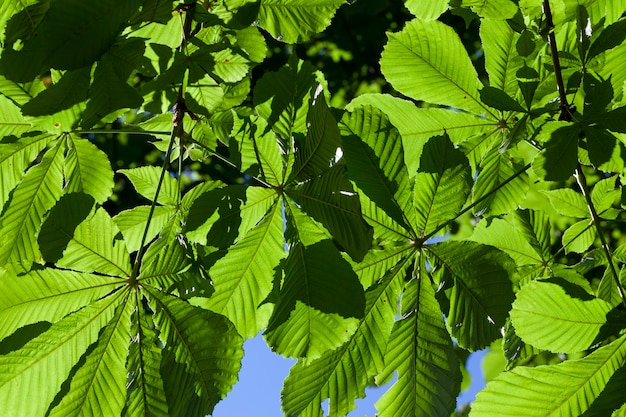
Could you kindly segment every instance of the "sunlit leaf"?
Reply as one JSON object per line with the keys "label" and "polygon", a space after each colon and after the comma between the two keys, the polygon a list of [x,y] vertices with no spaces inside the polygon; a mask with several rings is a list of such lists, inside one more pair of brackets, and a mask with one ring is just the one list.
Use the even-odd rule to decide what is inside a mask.
{"label": "sunlit leaf", "polygon": [[[114,314],[115,308],[121,301],[119,294],[100,300],[72,314],[52,325],[49,330],[26,343],[21,349],[0,356],[0,363],[4,372],[0,375],[0,399],[4,411],[13,415],[44,415],[50,403],[54,398],[60,386],[66,379],[73,367],[90,345],[98,339],[100,329],[110,321]],[[38,395],[33,397],[30,390],[36,390]],[[28,389],[19,389],[23,384],[27,384]]]}
{"label": "sunlit leaf", "polygon": [[[444,269],[445,281],[441,285],[453,285],[449,291],[450,311],[447,320],[452,336],[456,338],[459,344],[471,350],[482,349],[501,336],[500,332],[508,315],[514,296],[509,275],[513,264],[507,255],[495,248],[471,242],[460,242],[450,241],[427,247]],[[449,284],[447,276],[451,280]]]}
{"label": "sunlit leaf", "polygon": [[309,363],[302,361],[294,366],[286,380],[282,394],[283,408],[287,416],[317,416],[320,405],[326,398],[330,399],[330,416],[342,416],[355,408],[354,398],[364,398],[364,390],[370,379],[383,369],[383,361],[389,335],[397,309],[395,301],[398,297],[408,262],[404,261],[390,271],[380,283],[366,292],[366,301],[365,316],[349,340],[338,349],[326,353],[321,357]]}
{"label": "sunlit leaf", "polygon": [[[481,85],[476,72],[457,34],[449,27],[438,21],[423,21],[416,19],[409,22],[400,33],[388,33],[389,41],[383,52],[381,60],[381,68],[388,81],[399,91],[414,99],[459,108],[473,113],[490,115],[491,111],[480,102],[478,91]],[[431,48],[430,44],[437,44],[439,48]],[[419,78],[413,76],[417,73],[421,74]]]}
{"label": "sunlit leaf", "polygon": [[330,21],[336,11],[345,1],[339,0],[262,0],[260,4],[258,25],[268,31],[275,39],[289,43],[295,43],[304,41],[308,39],[315,33],[320,32],[330,24]]}
{"label": "sunlit leaf", "polygon": [[36,238],[46,213],[61,195],[63,176],[62,171],[63,141],[57,141],[55,145],[45,153],[40,163],[29,169],[24,177],[16,188],[7,204],[0,221],[0,235],[4,237],[0,243],[0,265],[9,262],[38,261],[40,256]]}
{"label": "sunlit leaf", "polygon": [[402,318],[395,323],[385,357],[385,371],[376,378],[382,381],[386,380],[390,374],[397,370],[399,380],[375,403],[381,417],[395,416],[408,417],[419,415],[448,417],[454,408],[461,383],[461,374],[459,361],[454,351],[450,336],[446,330],[441,313],[430,282],[426,276],[421,275],[408,282],[402,297]]}
{"label": "sunlit leaf", "polygon": [[562,287],[553,283],[534,281],[524,286],[516,295],[516,299],[511,310],[511,319],[518,335],[526,342],[538,348],[549,350],[554,352],[573,353],[585,350],[592,344],[607,321],[606,315],[613,308],[610,304],[600,299],[581,299],[573,295],[568,294]]}
{"label": "sunlit leaf", "polygon": [[416,225],[418,233],[424,236],[434,231],[456,217],[463,206],[470,191],[471,177],[469,163],[463,153],[454,147],[448,136],[438,136],[430,139],[425,146],[415,180],[414,203],[417,213]]}
{"label": "sunlit leaf", "polygon": [[[612,375],[626,363],[626,338],[622,337],[581,359],[567,361],[560,364],[534,367],[518,367],[511,371],[503,373],[489,383],[486,389],[480,392],[472,406],[471,416],[476,417],[497,415],[502,416],[529,416],[582,415],[605,387]],[[512,389],[516,392],[515,396],[509,395]]]}
{"label": "sunlit leaf", "polygon": [[264,219],[241,240],[231,248],[225,256],[216,262],[209,272],[212,278],[215,292],[209,299],[202,303],[203,307],[224,315],[231,320],[241,335],[247,338],[255,336],[267,322],[271,309],[271,305],[261,305],[271,291],[276,267],[284,255],[283,242],[283,222],[280,203],[275,203]]}
{"label": "sunlit leaf", "polygon": [[164,356],[161,365],[161,373],[168,376],[163,382],[170,413],[174,415],[191,415],[196,416],[210,414],[216,403],[222,399],[236,381],[243,355],[242,340],[231,323],[223,316],[191,305],[177,298],[147,289],[147,293],[156,300],[157,310],[154,323],[160,328],[165,344]]}

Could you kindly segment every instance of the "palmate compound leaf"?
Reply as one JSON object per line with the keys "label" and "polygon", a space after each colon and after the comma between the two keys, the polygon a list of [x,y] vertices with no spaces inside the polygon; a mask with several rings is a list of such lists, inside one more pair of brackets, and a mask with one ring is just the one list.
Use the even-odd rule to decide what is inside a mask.
{"label": "palmate compound leaf", "polygon": [[46,152],[39,163],[29,169],[14,190],[0,220],[0,234],[3,238],[0,244],[0,265],[10,263],[39,261],[40,255],[36,240],[42,222],[46,212],[52,207],[62,194],[63,177],[63,157],[64,141],[58,140]]}
{"label": "palmate compound leaf", "polygon": [[416,215],[415,227],[420,236],[425,236],[434,232],[449,221],[455,218],[463,206],[469,194],[472,180],[468,160],[462,152],[454,147],[448,135],[431,137],[424,147],[418,171],[415,177],[414,200]]}
{"label": "palmate compound leaf", "polygon": [[372,202],[382,209],[391,218],[405,229],[410,231],[414,212],[412,204],[410,179],[405,165],[401,138],[397,130],[393,127],[384,113],[374,107],[366,106],[345,114],[340,125],[343,137],[342,142],[343,156],[346,160],[348,177],[356,184],[360,192],[365,193]]}
{"label": "palmate compound leaf", "polygon": [[406,257],[389,269],[386,275],[366,292],[366,300],[365,315],[348,341],[336,350],[326,352],[319,358],[311,362],[300,361],[291,370],[285,382],[282,394],[282,407],[288,417],[304,416],[311,417],[320,415],[321,404],[326,398],[330,399],[328,417],[344,416],[355,407],[354,400],[365,396],[364,389],[371,381],[373,377],[383,370],[385,353],[394,318],[397,313],[397,302],[407,269],[410,264],[410,257]]}
{"label": "palmate compound leaf", "polygon": [[103,275],[87,274],[70,271],[50,269],[32,270],[23,276],[7,271],[0,275],[0,340],[10,335],[16,330],[23,326],[39,322],[56,322],[68,314],[79,309],[104,296],[123,284],[121,280]]}
{"label": "palmate compound leaf", "polygon": [[198,301],[203,308],[225,315],[232,321],[241,336],[247,338],[253,337],[266,325],[271,313],[271,304],[262,304],[272,289],[275,271],[284,255],[282,205],[276,201],[263,220],[234,245],[230,247],[226,255],[217,261],[209,271],[215,291],[209,299]]}
{"label": "palmate compound leaf", "polygon": [[[387,80],[400,92],[414,99],[465,110],[478,115],[484,115],[496,119],[491,110],[480,101],[478,91],[482,85],[461,41],[453,29],[438,21],[423,21],[415,19],[406,24],[403,30],[397,33],[388,33],[389,41],[385,47],[381,59],[381,69]],[[420,74],[419,78],[414,76]]]}
{"label": "palmate compound leaf", "polygon": [[349,263],[343,259],[327,233],[322,226],[306,215],[294,204],[284,198],[287,223],[286,235],[289,246],[289,253],[284,262],[284,278],[273,313],[264,336],[273,350],[286,356],[296,357],[317,358],[324,352],[338,347],[345,342],[355,330],[358,320],[364,315],[365,301],[363,289]]}
{"label": "palmate compound leaf", "polygon": [[[51,326],[49,330],[32,339],[19,349],[0,356],[0,365],[3,371],[0,375],[0,402],[3,412],[15,417],[40,416],[44,415],[60,387],[88,347],[98,339],[100,330],[113,318],[117,306],[122,303],[125,292],[118,291],[111,296],[99,300],[69,315]],[[103,395],[108,395],[108,389],[102,385]],[[36,397],[31,394],[37,392]]]}
{"label": "palmate compound leaf", "polygon": [[130,328],[130,319],[133,308],[133,303],[127,293],[126,299],[117,308],[114,316],[101,332],[93,349],[89,350],[84,358],[85,362],[71,377],[69,386],[63,396],[48,415],[52,417],[75,417],[88,415],[102,417],[119,415],[125,404],[126,380],[127,371],[125,366],[129,350]]}
{"label": "palmate compound leaf", "polygon": [[512,260],[503,252],[493,247],[466,241],[451,241],[428,246],[428,250],[433,256],[433,262],[445,269],[440,287],[449,288],[446,293],[450,300],[450,309],[447,321],[452,335],[462,347],[472,350],[482,349],[501,336],[501,331],[510,310],[514,297],[510,274],[514,266]]}
{"label": "palmate compound leaf", "polygon": [[[402,138],[404,153],[404,159],[410,176],[413,176],[419,167],[420,159],[424,145],[432,136],[448,134],[452,142],[457,145],[476,137],[482,137],[497,129],[497,122],[471,114],[467,113],[438,108],[419,108],[412,102],[385,94],[364,94],[356,98],[346,107],[350,112],[356,108],[369,105],[381,110],[386,114],[393,126],[397,128]],[[479,154],[477,159],[482,158]]]}
{"label": "palmate compound leaf", "polygon": [[554,365],[545,365],[532,368],[519,366],[511,371],[504,372],[488,383],[487,387],[478,393],[476,400],[472,406],[471,417],[491,417],[495,415],[505,417],[517,417],[521,415],[532,417],[557,416],[580,416],[592,406],[594,400],[599,396],[611,377],[620,369],[626,365],[626,335],[580,359],[567,361]]}
{"label": "palmate compound leaf", "polygon": [[275,39],[288,43],[299,43],[307,40],[314,34],[323,31],[329,24],[336,11],[346,1],[340,0],[261,0],[258,18],[258,25],[269,32]]}
{"label": "palmate compound leaf", "polygon": [[406,284],[401,302],[402,306],[402,318],[395,323],[385,356],[385,370],[377,376],[377,381],[386,381],[397,369],[398,381],[375,403],[381,417],[411,417],[416,416],[447,417],[454,409],[462,378],[459,362],[448,332],[445,327],[442,314],[431,283],[427,276],[420,274]]}
{"label": "palmate compound leaf", "polygon": [[553,282],[539,281],[531,281],[518,291],[510,315],[517,334],[524,342],[532,345],[537,348],[559,353],[574,353],[583,351],[590,347],[607,321],[607,313],[612,310],[612,305],[604,300],[588,297],[584,299],[568,294],[564,288]]}
{"label": "palmate compound leaf", "polygon": [[152,301],[156,309],[154,320],[160,331],[164,346],[161,372],[170,415],[179,416],[201,417],[211,413],[214,407],[226,394],[237,380],[243,354],[243,340],[230,321],[223,316],[191,305],[180,299],[163,293],[148,286],[144,286],[145,293]]}

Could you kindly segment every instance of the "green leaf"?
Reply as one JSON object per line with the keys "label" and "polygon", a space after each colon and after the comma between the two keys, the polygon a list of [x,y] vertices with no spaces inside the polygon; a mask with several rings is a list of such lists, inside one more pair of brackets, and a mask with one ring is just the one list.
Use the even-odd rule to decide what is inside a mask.
{"label": "green leaf", "polygon": [[470,7],[474,12],[481,16],[486,18],[503,19],[510,19],[515,15],[518,9],[514,3],[509,0],[463,0],[462,5],[466,7]]}
{"label": "green leaf", "polygon": [[20,327],[42,321],[55,322],[67,315],[104,296],[123,284],[121,280],[100,275],[85,274],[69,271],[50,269],[32,270],[24,275],[19,275],[8,272],[4,272],[0,277],[0,340],[11,334]]}
{"label": "green leaf", "polygon": [[[124,27],[124,23],[136,12],[140,1],[106,0],[93,4],[75,0],[60,0],[51,3],[48,11],[36,29],[37,35],[25,39],[21,48],[17,50],[12,46],[3,50],[0,59],[0,72],[8,78],[20,82],[28,82],[51,68],[62,70],[72,70],[90,65],[101,57],[113,44]],[[4,33],[8,39],[14,37],[13,33]]]}
{"label": "green leaf", "polygon": [[[116,171],[125,175],[131,182],[139,194],[151,201],[154,201],[158,183],[161,173],[161,168],[150,166],[141,166],[143,167],[128,169],[123,169]],[[165,175],[156,200],[160,204],[174,206],[178,203],[178,184],[175,178],[169,175]]]}
{"label": "green leaf", "polygon": [[258,18],[258,25],[269,32],[275,39],[288,43],[299,43],[308,40],[311,36],[324,30],[329,24],[336,11],[346,1],[340,0],[261,0]]}
{"label": "green leaf", "polygon": [[394,268],[390,269],[387,275],[376,285],[366,292],[366,302],[365,315],[348,341],[338,349],[327,352],[321,357],[311,362],[299,361],[291,370],[285,381],[282,393],[282,403],[286,416],[315,416],[319,414],[320,405],[326,398],[330,398],[330,407],[329,416],[343,416],[355,408],[354,399],[365,397],[364,390],[372,378],[384,368],[384,356],[394,316],[397,312],[396,303],[409,262],[403,260]]}
{"label": "green leaf", "polygon": [[68,109],[77,104],[87,100],[89,90],[91,67],[87,66],[72,71],[68,71],[57,81],[49,87],[38,94],[28,102],[22,106],[22,113],[31,116],[35,116],[52,115],[63,110]]}
{"label": "green leaf", "polygon": [[[2,176],[0,176],[0,195],[2,206],[6,203],[9,198],[11,192],[24,177],[24,172],[28,168],[38,155],[54,138],[50,135],[45,134],[32,137],[24,137],[17,141],[10,143],[0,143],[0,168],[2,171]],[[0,102],[2,98],[0,95]]]}
{"label": "green leaf", "polygon": [[588,349],[594,342],[602,327],[607,321],[607,313],[612,310],[611,304],[600,299],[582,299],[568,294],[564,288],[554,283],[537,281],[531,281],[518,292],[511,313],[511,319],[518,335],[522,338],[524,342],[538,348],[561,353],[574,353]]}
{"label": "green leaf", "polygon": [[[145,228],[150,210],[150,206],[137,206],[121,212],[113,218],[113,220],[121,232],[124,237],[124,241],[130,253],[137,251],[141,245],[141,241]],[[155,206],[146,238],[148,242],[154,239],[171,219],[176,215],[176,208],[169,206]]]}
{"label": "green leaf", "polygon": [[[586,138],[588,154],[590,160],[594,167],[605,172],[613,172],[620,173],[624,168],[624,160],[621,154],[625,152],[624,146],[613,134],[608,131],[591,127],[587,127],[582,130]],[[624,115],[626,118],[626,111]]]}
{"label": "green leaf", "polygon": [[265,333],[268,342],[277,352],[287,356],[306,357],[311,360],[320,356],[324,351],[336,348],[346,341],[356,327],[355,318],[363,317],[365,305],[363,289],[350,265],[341,256],[325,232],[311,219],[305,215],[294,205],[287,201],[285,209],[287,216],[287,233],[289,248],[289,253],[284,263],[285,278],[280,290],[274,311]]}
{"label": "green leaf", "polygon": [[620,20],[610,25],[603,29],[599,36],[596,37],[589,49],[586,60],[589,61],[601,53],[614,48],[623,43],[626,38],[626,20]]}
{"label": "green leaf", "polygon": [[520,104],[501,89],[489,86],[485,86],[479,91],[481,100],[485,104],[498,110],[505,111],[524,112],[525,110]]}
{"label": "green leaf", "polygon": [[410,175],[414,175],[418,168],[423,147],[430,137],[439,135],[448,134],[453,143],[459,144],[473,137],[482,135],[486,132],[496,130],[496,123],[492,121],[471,114],[443,109],[433,108],[419,108],[413,103],[393,96],[377,94],[365,94],[354,99],[347,108],[351,111],[355,108],[366,105],[370,105],[383,111],[402,136],[402,140],[407,168]]}
{"label": "green leaf", "polygon": [[21,113],[20,108],[15,105],[11,100],[3,95],[0,95],[0,108],[1,112],[0,117],[0,137],[14,136],[18,137],[31,129],[31,123],[24,118]]}
{"label": "green leaf", "polygon": [[505,252],[513,259],[520,268],[529,265],[541,265],[547,262],[545,256],[540,247],[534,243],[532,238],[524,234],[522,230],[510,223],[502,219],[494,218],[489,222],[481,221],[474,230],[471,239],[478,242],[496,247]]}
{"label": "green leaf", "polygon": [[[24,415],[35,416],[44,415],[50,403],[74,366],[90,345],[97,340],[100,329],[110,321],[114,314],[115,308],[120,302],[120,291],[116,295],[104,298],[68,316],[51,326],[49,330],[26,343],[21,349],[10,352],[0,357],[0,362],[3,372],[0,376],[0,401],[3,405],[3,411],[12,415]],[[36,390],[38,396],[32,397],[32,390]],[[25,385],[29,389],[22,389]]]}
{"label": "green leaf", "polygon": [[[169,417],[168,407],[163,386],[163,381],[160,371],[160,366],[162,358],[162,352],[156,330],[151,315],[145,313],[141,307],[134,311],[132,322],[132,338],[130,342],[127,368],[128,372],[127,397],[127,405],[123,417]],[[140,305],[141,301],[140,294],[136,293],[135,305]]]}
{"label": "green leaf", "polygon": [[350,183],[344,172],[345,168],[341,165],[336,165],[319,177],[291,189],[285,190],[286,194],[295,200],[307,214],[324,225],[341,246],[350,256],[354,261],[360,261],[371,246],[373,233],[372,229],[362,218],[359,198],[352,188]]}
{"label": "green leaf", "polygon": [[294,133],[307,133],[307,114],[309,110],[309,104],[312,93],[317,84],[317,76],[315,68],[308,62],[292,60],[276,72],[267,72],[256,84],[253,94],[253,102],[258,113],[263,117],[276,133],[279,140],[282,144],[283,151],[289,150],[291,146],[291,139]]}
{"label": "green leaf", "polygon": [[[48,259],[56,262],[57,266],[68,268],[83,272],[96,272],[113,276],[124,277],[130,275],[130,258],[123,241],[115,239],[118,232],[118,228],[103,208],[97,208],[94,212],[88,199],[86,202],[83,194],[71,194],[64,197],[51,211],[42,228],[41,244],[44,255]],[[62,255],[59,260],[59,255],[62,250]]]}
{"label": "green leaf", "polygon": [[[206,73],[203,77],[196,81],[190,82],[185,92],[185,96],[184,97],[189,110],[199,115],[210,117],[212,112],[218,109],[222,103],[224,96],[224,91],[218,83]],[[200,69],[198,70],[204,73],[204,70]]]}
{"label": "green leaf", "polygon": [[[143,100],[138,90],[134,88],[127,83],[128,74],[126,71],[121,73],[118,69],[121,63],[126,63],[110,54],[106,54],[101,61],[99,61],[93,75],[93,81],[89,93],[90,99],[85,109],[83,116],[83,126],[88,127],[92,126],[111,113],[120,109],[137,108],[141,106]],[[134,41],[131,45],[140,47],[133,55],[143,56],[144,43]],[[127,57],[128,53],[122,50],[128,43],[118,46],[117,52],[123,54],[121,58],[130,59],[137,59],[134,57]]]}
{"label": "green leaf", "polygon": [[547,196],[555,210],[561,215],[570,217],[585,218],[590,216],[586,201],[583,195],[571,189],[557,189],[553,190],[543,190],[542,193]]}
{"label": "green leaf", "polygon": [[589,219],[585,219],[573,224],[563,233],[562,242],[566,253],[576,252],[577,253],[583,253],[592,245],[596,237],[596,231],[593,225]]}
{"label": "green leaf", "polygon": [[267,323],[272,307],[268,304],[261,305],[269,294],[273,286],[274,270],[284,256],[283,241],[283,221],[281,209],[281,205],[277,202],[258,225],[251,230],[227,252],[226,256],[217,261],[210,271],[215,291],[207,301],[202,303],[202,307],[224,315],[230,319],[238,330],[239,334],[246,338],[254,337]]}
{"label": "green leaf", "polygon": [[58,141],[55,145],[45,153],[40,163],[29,169],[22,180],[15,189],[0,220],[0,236],[4,236],[0,245],[0,265],[10,262],[39,261],[40,255],[36,240],[45,214],[55,203],[61,195],[63,178],[62,171],[63,141]]}
{"label": "green leaf", "polygon": [[472,191],[473,202],[477,202],[480,198],[485,198],[474,207],[474,212],[482,215],[493,216],[511,212],[518,208],[519,202],[524,200],[529,189],[528,176],[525,172],[509,181],[514,175],[523,170],[523,168],[513,160],[513,156],[508,152],[502,153],[497,149],[493,149],[486,155],[481,164],[481,169]]}
{"label": "green leaf", "polygon": [[426,3],[422,2],[418,0],[406,0],[405,7],[416,17],[423,20],[434,20],[438,18],[443,13],[448,10],[448,0],[440,0],[430,1]]}
{"label": "green leaf", "polygon": [[170,414],[175,415],[201,416],[211,413],[214,407],[231,389],[232,385],[236,382],[243,355],[242,340],[231,323],[223,316],[191,305],[177,298],[147,288],[147,294],[156,301],[157,309],[154,320],[161,331],[165,345],[161,367],[161,374],[169,376],[163,380]]}
{"label": "green leaf", "polygon": [[288,182],[295,179],[302,181],[312,178],[327,171],[332,164],[341,142],[340,134],[337,124],[326,103],[323,93],[323,87],[319,83],[312,97],[308,115],[307,116],[307,133],[303,140],[295,142],[294,164]]}
{"label": "green leaf", "polygon": [[113,178],[113,173],[110,163],[106,154],[100,150],[88,140],[77,137],[73,135],[69,135],[67,140],[68,148],[68,153],[65,160],[65,172],[66,182],[65,193],[82,192],[91,195],[98,203],[102,203],[110,197],[114,185]]}
{"label": "green leaf", "polygon": [[485,55],[485,63],[486,69],[489,75],[490,86],[500,89],[510,96],[515,97],[518,89],[516,73],[524,64],[522,59],[518,54],[516,50],[516,46],[519,36],[509,25],[506,21],[493,19],[483,19],[480,28],[480,35]]}
{"label": "green leaf", "polygon": [[535,158],[532,163],[533,169],[537,176],[548,181],[562,181],[566,180],[573,175],[574,170],[578,161],[577,156],[579,130],[577,126],[564,122],[552,122],[547,124],[547,129],[544,125],[545,134],[550,137],[544,148]]}
{"label": "green leaf", "polygon": [[514,298],[511,282],[509,276],[513,264],[508,256],[496,248],[467,241],[451,241],[428,246],[429,251],[445,270],[441,286],[451,284],[445,281],[451,280],[452,287],[449,291],[450,311],[447,320],[452,336],[456,338],[459,345],[471,350],[482,349],[501,336],[501,329],[504,325]]}
{"label": "green leaf", "polygon": [[200,244],[221,248],[225,248],[233,244],[236,240],[244,235],[262,219],[272,206],[276,198],[276,190],[269,188],[254,187],[231,185],[227,187],[210,190],[194,199],[189,211],[185,228],[187,238]]}
{"label": "green leaf", "polygon": [[[0,5],[0,27],[4,29],[8,22],[12,21],[13,19],[17,29],[22,29],[26,35],[29,35],[34,29],[39,22],[39,17],[46,12],[49,6],[47,3],[41,3],[37,4],[37,0],[25,0],[18,2],[8,2]],[[4,43],[5,42],[9,43],[11,39],[5,39],[4,35],[4,31],[0,31],[0,42]],[[26,24],[27,29],[23,28]]]}
{"label": "green leaf", "polygon": [[377,376],[377,381],[384,381],[397,370],[399,380],[375,403],[381,417],[409,417],[421,415],[427,416],[448,417],[454,409],[462,378],[459,362],[448,333],[445,328],[440,308],[435,298],[434,291],[428,278],[422,275],[408,282],[402,298],[402,318],[395,323],[385,356],[385,371]]}
{"label": "green leaf", "polygon": [[[622,337],[599,349],[582,359],[568,361],[555,365],[548,365],[533,367],[518,367],[511,371],[503,373],[490,382],[484,390],[480,392],[472,406],[472,417],[490,417],[496,415],[504,417],[516,417],[522,415],[532,417],[566,415],[582,415],[600,394],[611,377],[616,371],[624,366],[626,361],[626,337]],[[511,396],[512,389],[517,395]]]}
{"label": "green leaf", "polygon": [[425,236],[436,231],[458,215],[470,192],[471,178],[470,168],[467,159],[463,153],[454,147],[447,135],[431,138],[425,145],[417,174],[415,178],[414,203],[417,213],[415,226],[420,236]]}
{"label": "green leaf", "polygon": [[118,306],[115,316],[104,328],[93,349],[86,354],[84,363],[71,378],[70,385],[60,402],[50,412],[50,417],[70,417],[88,415],[105,417],[120,414],[125,404],[126,382],[126,361],[129,350],[130,328],[130,318],[132,310],[132,305],[127,298],[125,303]]}
{"label": "green leaf", "polygon": [[414,212],[412,205],[409,178],[406,168],[403,163],[403,152],[401,138],[397,130],[390,124],[386,115],[376,108],[367,106],[345,114],[341,122],[343,149],[343,156],[346,160],[348,169],[347,173],[350,178],[357,186],[360,191],[364,193],[391,218],[400,225],[409,231]]}
{"label": "green leaf", "polygon": [[[492,116],[491,111],[480,102],[478,90],[482,86],[475,70],[458,36],[453,29],[438,21],[423,21],[415,19],[408,23],[400,33],[388,33],[389,41],[382,52],[381,69],[387,80],[400,92],[416,100],[463,109],[475,114]],[[414,74],[421,74],[418,79]]]}

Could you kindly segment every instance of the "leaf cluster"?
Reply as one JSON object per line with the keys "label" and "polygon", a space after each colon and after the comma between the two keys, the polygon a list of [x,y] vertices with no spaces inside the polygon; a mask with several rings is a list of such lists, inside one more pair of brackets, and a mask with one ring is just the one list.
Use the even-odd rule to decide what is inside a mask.
{"label": "leaf cluster", "polygon": [[[621,392],[626,366],[626,241],[624,237],[626,124],[626,20],[623,1],[513,1],[507,0],[403,2],[410,20],[388,36],[380,57],[380,70],[394,94],[364,93],[339,108],[342,98],[331,93],[324,73],[292,52],[294,47],[326,29],[344,0],[216,0],[212,1],[104,0],[95,4],[73,0],[36,0],[0,4],[0,236],[0,405],[5,414],[15,416],[205,416],[237,382],[245,340],[261,333],[273,351],[298,360],[284,383],[281,401],[286,416],[321,416],[327,399],[329,416],[346,416],[369,388],[398,378],[377,403],[380,416],[448,416],[454,414],[468,352],[488,348],[506,364],[471,405],[471,416],[623,415],[626,406]],[[113,170],[115,154],[102,152],[94,138],[112,132],[150,143],[159,154],[161,166],[143,165]],[[456,31],[445,22],[455,15],[478,27],[485,68],[478,70]],[[216,162],[236,173],[241,182],[195,176],[190,167]],[[137,204],[119,212],[106,210],[121,183],[137,192]],[[287,63],[276,71],[263,70],[271,42],[286,43]]]}

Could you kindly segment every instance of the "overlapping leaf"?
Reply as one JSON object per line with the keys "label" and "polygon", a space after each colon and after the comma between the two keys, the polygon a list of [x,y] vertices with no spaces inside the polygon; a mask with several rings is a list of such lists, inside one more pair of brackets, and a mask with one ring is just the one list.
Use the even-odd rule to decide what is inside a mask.
{"label": "overlapping leaf", "polygon": [[364,389],[371,379],[383,369],[383,361],[389,335],[397,309],[395,301],[398,297],[407,266],[411,263],[405,260],[396,268],[391,268],[386,276],[376,285],[366,292],[366,302],[365,315],[355,331],[347,342],[336,350],[327,352],[321,357],[310,363],[300,362],[294,366],[286,380],[282,394],[284,411],[287,416],[319,416],[320,405],[327,398],[331,399],[329,416],[343,416],[355,407],[354,399],[364,397]]}
{"label": "overlapping leaf", "polygon": [[582,351],[590,347],[607,321],[607,314],[612,308],[611,304],[600,299],[583,299],[567,294],[565,290],[558,285],[553,283],[533,281],[524,286],[517,294],[511,313],[511,318],[517,334],[527,343],[541,349],[546,349],[554,352],[571,353]]}
{"label": "overlapping leaf", "polygon": [[415,416],[449,416],[455,405],[461,382],[461,373],[458,359],[455,355],[451,339],[445,328],[442,316],[430,282],[426,276],[418,276],[407,283],[402,298],[402,318],[395,323],[385,357],[385,371],[378,376],[378,380],[385,381],[397,369],[398,381],[375,403],[381,417],[394,416],[408,417]]}
{"label": "overlapping leaf", "polygon": [[[623,367],[626,361],[626,337],[622,337],[599,349],[582,359],[567,361],[557,365],[546,365],[533,368],[527,367],[518,367],[511,371],[503,373],[490,382],[485,390],[480,392],[472,407],[471,417],[475,417],[499,415],[512,417],[522,415],[531,416],[582,415],[600,394],[616,371]],[[513,388],[516,395],[508,395]]]}

